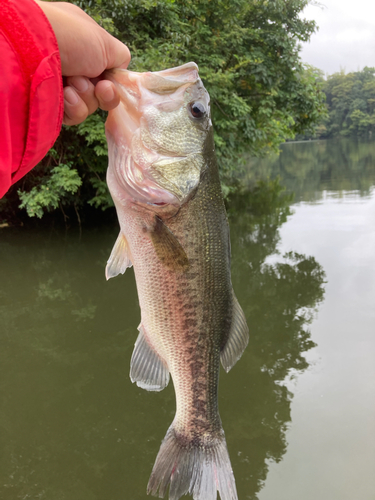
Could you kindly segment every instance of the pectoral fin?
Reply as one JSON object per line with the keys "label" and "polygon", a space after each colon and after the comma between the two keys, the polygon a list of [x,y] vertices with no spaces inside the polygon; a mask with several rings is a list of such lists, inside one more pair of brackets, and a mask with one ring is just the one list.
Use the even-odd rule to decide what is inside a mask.
{"label": "pectoral fin", "polygon": [[227,341],[222,350],[220,356],[223,368],[228,372],[241,357],[249,341],[249,332],[244,313],[233,291],[233,314],[231,327]]}
{"label": "pectoral fin", "polygon": [[130,378],[133,383],[136,382],[138,386],[149,391],[160,391],[168,385],[169,379],[169,372],[167,367],[164,362],[152,347],[147,342],[142,326],[140,324],[139,329],[139,334],[137,339],[135,345],[131,360]]}
{"label": "pectoral fin", "polygon": [[163,222],[160,218],[156,216],[154,226],[150,232],[152,242],[158,257],[165,267],[175,271],[184,271],[188,269],[189,265],[188,257],[177,238],[175,236]]}
{"label": "pectoral fin", "polygon": [[121,273],[123,274],[127,268],[133,266],[130,258],[130,254],[127,241],[124,235],[120,231],[119,235],[116,241],[109,258],[107,262],[106,268],[105,272],[107,281],[111,278],[116,276]]}

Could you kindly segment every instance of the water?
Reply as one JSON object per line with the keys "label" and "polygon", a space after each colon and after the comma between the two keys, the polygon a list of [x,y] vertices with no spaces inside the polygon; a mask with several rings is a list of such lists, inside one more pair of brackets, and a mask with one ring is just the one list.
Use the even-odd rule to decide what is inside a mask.
{"label": "water", "polygon": [[[248,319],[252,339],[243,357],[229,374],[221,373],[219,403],[240,500],[336,500],[375,500],[375,307],[375,144],[346,141],[286,145],[279,159],[253,163],[242,181],[254,188],[251,195],[246,191],[229,202],[234,287]],[[5,500],[139,500],[149,498],[144,494],[157,451],[174,414],[174,394],[172,384],[160,393],[147,393],[132,384],[128,376],[130,359],[140,317],[133,272],[105,282],[104,266],[117,235],[117,226],[75,233],[6,228],[0,230],[0,499]]]}

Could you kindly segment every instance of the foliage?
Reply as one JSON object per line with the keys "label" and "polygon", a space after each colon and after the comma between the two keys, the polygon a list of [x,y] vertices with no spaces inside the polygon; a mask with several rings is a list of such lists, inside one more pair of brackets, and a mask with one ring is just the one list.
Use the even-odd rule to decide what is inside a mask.
{"label": "foliage", "polygon": [[[316,28],[314,22],[300,19],[299,15],[309,0],[273,0],[224,2],[220,0],[183,1],[162,0],[158,1],[108,0],[97,3],[87,10],[92,15],[112,16],[119,36],[130,47],[133,57],[130,68],[139,71],[164,69],[194,60],[199,64],[201,76],[211,96],[213,118],[216,134],[216,145],[222,169],[230,170],[243,148],[255,155],[264,154],[270,150],[276,150],[283,140],[311,127],[323,111],[323,98],[316,83],[315,74],[303,67],[299,58],[299,41],[307,41]],[[84,9],[86,2],[77,2]]]}
{"label": "foliage", "polygon": [[343,71],[330,75],[323,83],[323,90],[326,96],[326,100],[329,114],[317,127],[314,134],[316,137],[329,138],[339,136],[370,137],[375,130],[375,68],[365,67],[362,71],[352,72],[347,74]]}
{"label": "foliage", "polygon": [[[99,0],[86,2],[73,0],[104,27],[128,45],[132,53],[130,69],[138,71],[159,70],[179,65],[192,60],[198,63],[201,77],[211,97],[216,149],[223,181],[229,185],[244,160],[244,152],[256,156],[263,156],[278,149],[280,142],[312,129],[325,113],[324,98],[315,70],[303,65],[299,57],[300,43],[308,40],[316,27],[314,21],[303,20],[301,13],[310,0],[235,0],[231,2],[219,0]],[[105,158],[106,146],[103,129],[104,113],[99,113],[67,133],[63,132],[55,147],[65,165],[72,164],[81,178],[84,186],[75,199],[76,207],[88,203],[103,210],[111,205],[105,185],[106,162]],[[34,186],[40,183],[40,178],[31,177],[24,185],[31,198]],[[43,178],[51,173],[45,168],[41,173]],[[71,141],[68,148],[65,140]]]}
{"label": "foliage", "polygon": [[41,184],[32,188],[30,192],[20,191],[18,192],[21,202],[20,208],[26,208],[27,212],[30,217],[35,216],[41,218],[45,209],[50,210],[56,209],[60,203],[65,203],[67,193],[75,194],[82,183],[76,169],[71,168],[72,162],[66,164],[61,164],[53,168],[49,177],[43,179]]}

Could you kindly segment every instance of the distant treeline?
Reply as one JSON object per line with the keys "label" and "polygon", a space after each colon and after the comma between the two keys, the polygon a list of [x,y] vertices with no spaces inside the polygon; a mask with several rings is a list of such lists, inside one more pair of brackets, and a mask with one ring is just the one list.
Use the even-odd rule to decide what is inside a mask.
{"label": "distant treeline", "polygon": [[371,136],[375,129],[375,68],[366,67],[361,71],[355,72],[351,72],[347,74],[343,71],[331,75],[324,79],[322,71],[316,70],[320,74],[321,88],[326,96],[326,103],[328,111],[328,115],[316,126],[314,134],[309,134],[302,136],[297,136],[297,139],[324,138],[330,138],[342,136],[367,137]]}

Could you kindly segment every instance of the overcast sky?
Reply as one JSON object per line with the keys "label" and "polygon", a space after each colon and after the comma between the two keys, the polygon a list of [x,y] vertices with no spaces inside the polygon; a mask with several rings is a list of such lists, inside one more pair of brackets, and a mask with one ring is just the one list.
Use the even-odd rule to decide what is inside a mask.
{"label": "overcast sky", "polygon": [[323,70],[327,75],[344,69],[346,73],[361,70],[366,66],[375,67],[375,0],[320,0],[322,7],[310,5],[306,8],[302,16],[308,19],[314,19],[320,29],[311,37],[311,41],[303,45],[301,56],[303,61]]}

